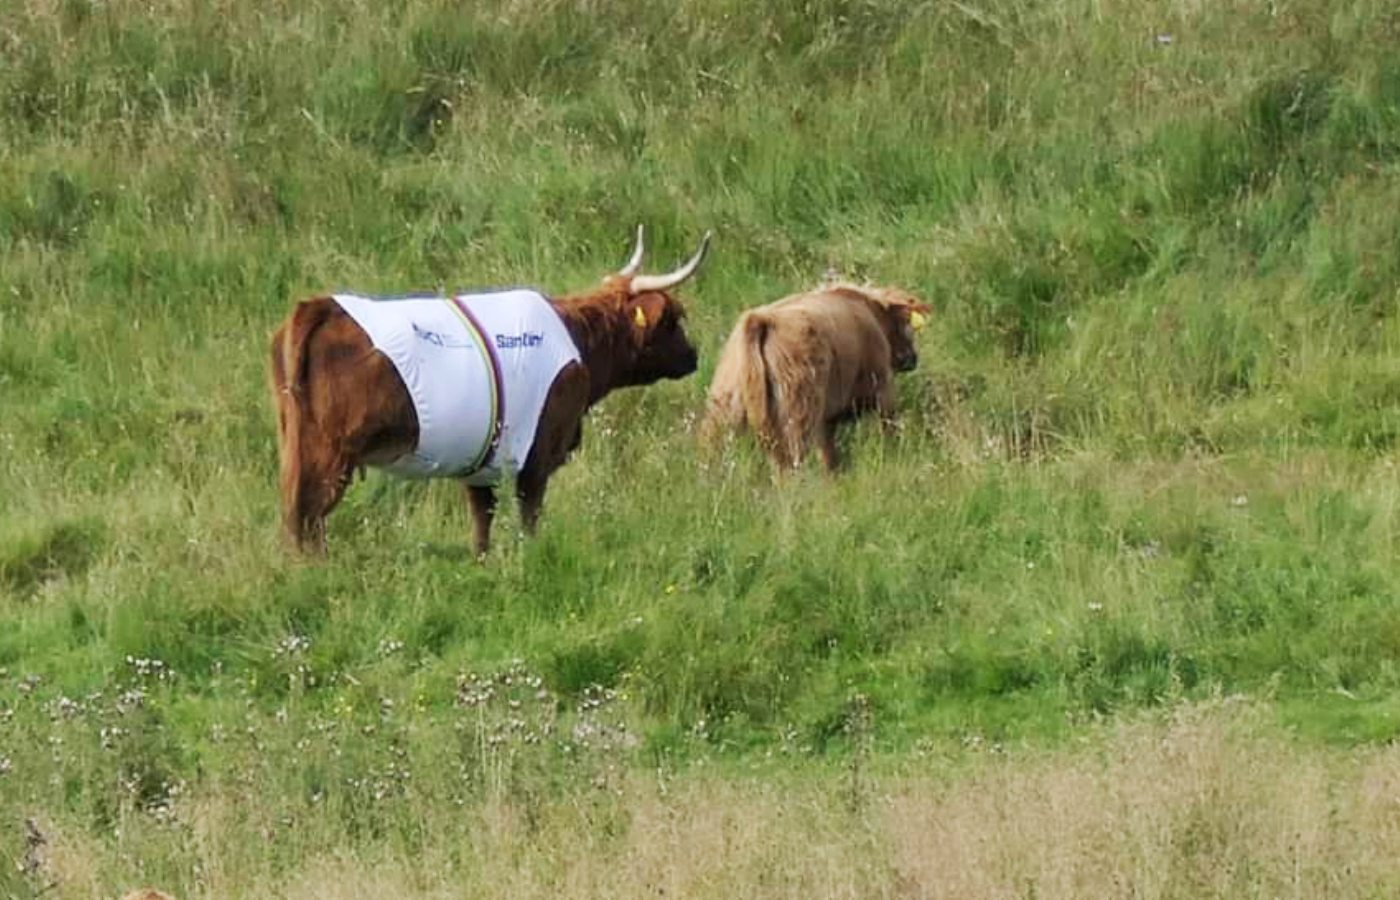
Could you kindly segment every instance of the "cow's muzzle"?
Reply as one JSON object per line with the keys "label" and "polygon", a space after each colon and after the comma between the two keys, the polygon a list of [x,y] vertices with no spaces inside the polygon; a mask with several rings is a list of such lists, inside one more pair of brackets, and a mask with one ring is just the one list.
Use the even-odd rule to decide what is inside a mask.
{"label": "cow's muzzle", "polygon": [[679,378],[687,376],[695,372],[698,367],[698,355],[696,351],[692,349],[688,352],[677,357],[671,375],[674,378]]}

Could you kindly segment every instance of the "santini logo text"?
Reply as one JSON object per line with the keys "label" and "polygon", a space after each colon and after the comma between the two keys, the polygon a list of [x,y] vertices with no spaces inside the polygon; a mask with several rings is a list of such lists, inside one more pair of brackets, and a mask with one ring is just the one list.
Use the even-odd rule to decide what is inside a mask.
{"label": "santini logo text", "polygon": [[526,331],[519,334],[507,334],[495,333],[496,348],[501,350],[536,347],[542,343],[544,339],[542,333]]}

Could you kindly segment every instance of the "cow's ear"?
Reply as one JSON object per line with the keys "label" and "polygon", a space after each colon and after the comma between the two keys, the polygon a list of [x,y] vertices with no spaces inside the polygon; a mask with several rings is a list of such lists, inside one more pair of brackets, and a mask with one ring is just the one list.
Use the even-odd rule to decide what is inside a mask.
{"label": "cow's ear", "polygon": [[900,311],[908,321],[912,329],[916,331],[920,330],[926,326],[929,313],[933,310],[926,304],[918,302],[900,306]]}
{"label": "cow's ear", "polygon": [[647,293],[636,297],[633,301],[630,316],[635,327],[641,331],[645,331],[655,326],[662,318],[665,311],[667,301],[663,294],[656,293]]}

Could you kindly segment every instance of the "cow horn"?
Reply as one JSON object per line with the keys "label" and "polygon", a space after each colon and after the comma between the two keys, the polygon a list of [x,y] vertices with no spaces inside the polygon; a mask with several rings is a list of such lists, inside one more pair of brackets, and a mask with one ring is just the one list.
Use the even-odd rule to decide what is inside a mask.
{"label": "cow horn", "polygon": [[631,256],[628,262],[617,274],[623,277],[629,278],[635,275],[640,268],[644,252],[643,224],[639,224],[637,228],[635,245]]}
{"label": "cow horn", "polygon": [[664,291],[679,285],[693,275],[706,255],[713,233],[707,230],[696,253],[689,261],[673,272],[663,275],[645,275],[633,277],[630,286],[630,293],[635,294],[650,291]]}

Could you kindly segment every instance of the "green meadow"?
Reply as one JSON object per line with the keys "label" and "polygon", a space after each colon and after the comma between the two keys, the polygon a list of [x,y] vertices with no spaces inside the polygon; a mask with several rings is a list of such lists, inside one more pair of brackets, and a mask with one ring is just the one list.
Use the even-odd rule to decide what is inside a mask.
{"label": "green meadow", "polygon": [[[675,0],[393,0],[13,0],[0,5],[0,896],[112,897],[146,883],[181,897],[586,896],[1084,897],[1395,896],[1400,878],[1400,471],[1400,7],[1386,0]],[[698,277],[679,291],[702,363],[692,378],[614,393],[588,416],[582,448],[551,483],[539,536],[526,540],[507,498],[485,564],[474,562],[458,487],[366,475],[331,517],[328,559],[299,560],[281,545],[267,338],[297,299],[341,288],[382,295],[520,284],[573,293],[623,264],[637,223],[647,226],[650,271],[671,269],[713,228],[716,245]],[[816,284],[827,271],[911,290],[934,306],[917,371],[900,377],[898,433],[861,421],[841,434],[850,465],[833,479],[814,466],[778,479],[747,438],[702,453],[695,437],[717,351],[740,310]]]}

